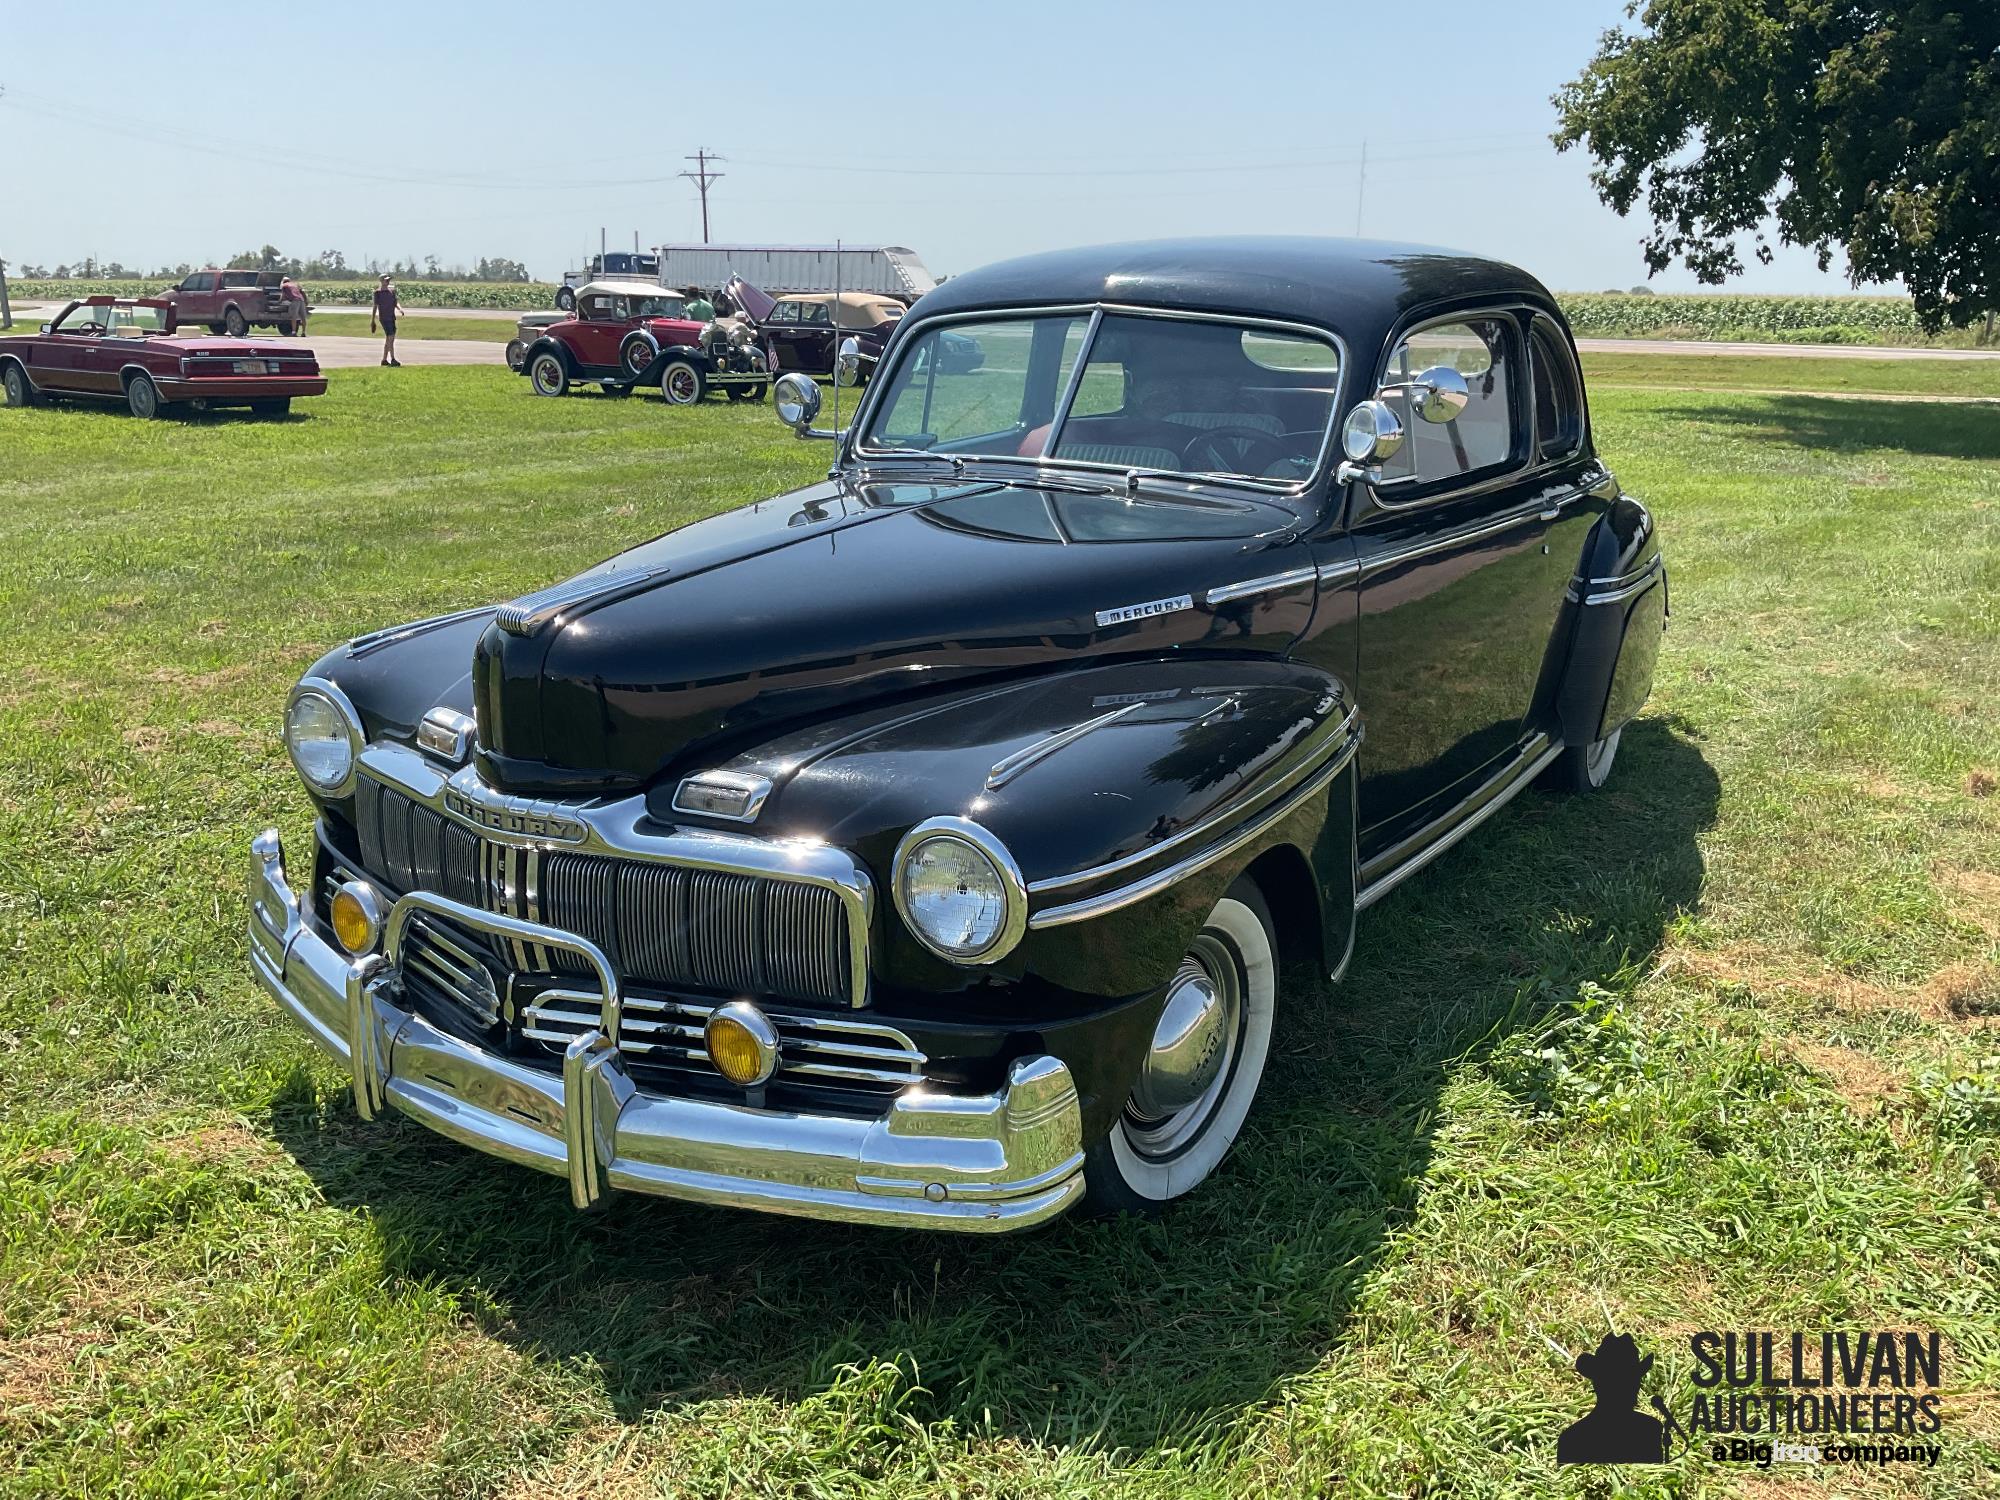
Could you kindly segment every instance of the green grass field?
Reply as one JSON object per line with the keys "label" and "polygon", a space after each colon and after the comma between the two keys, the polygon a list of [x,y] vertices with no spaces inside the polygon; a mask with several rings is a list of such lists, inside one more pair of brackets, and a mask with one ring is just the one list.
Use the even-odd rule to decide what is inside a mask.
{"label": "green grass field", "polygon": [[[276,731],[286,686],[320,651],[363,628],[521,592],[680,522],[823,473],[828,448],[795,442],[762,407],[666,410],[656,398],[536,400],[501,368],[342,371],[289,419],[139,422],[111,409],[0,410],[0,605],[0,941],[11,959],[0,992],[0,1494],[12,1496],[1279,1495],[1993,1495],[2000,1462],[2000,582],[2000,426],[1986,408],[1623,389],[1596,394],[1597,443],[1666,529],[1675,609],[1652,702],[1598,798],[1531,793],[1364,917],[1350,975],[1336,990],[1289,978],[1261,1103],[1219,1176],[1160,1223],[1072,1223],[992,1242],[838,1228],[631,1199],[579,1218],[558,1182],[469,1153],[401,1118],[360,1123],[339,1077],[261,995],[243,956],[245,844],[268,821],[300,848],[307,821]],[[1945,1334],[1944,1464],[1771,1483],[1694,1454],[1660,1470],[1556,1470],[1555,1435],[1588,1401],[1565,1356],[1629,1329],[1685,1392],[1690,1329],[1923,1328]]]}
{"label": "green grass field", "polygon": [[1884,359],[1686,355],[1633,355],[1584,352],[1582,362],[1593,393],[1622,388],[1818,392],[1894,395],[1927,395],[2000,399],[2000,360]]}

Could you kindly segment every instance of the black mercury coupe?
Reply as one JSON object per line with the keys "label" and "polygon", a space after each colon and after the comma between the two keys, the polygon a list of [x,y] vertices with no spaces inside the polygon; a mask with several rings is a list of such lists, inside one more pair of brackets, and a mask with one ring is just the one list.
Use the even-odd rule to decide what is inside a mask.
{"label": "black mercury coupe", "polygon": [[1279,1012],[1282,960],[1344,973],[1358,915],[1545,772],[1581,793],[1601,785],[1652,677],[1668,592],[1654,521],[1596,458],[1572,339],[1550,294],[1518,268],[1463,254],[1381,243],[1239,239],[1120,246],[1029,257],[956,278],[922,298],[898,328],[848,430],[814,432],[820,393],[803,375],[780,381],[780,415],[838,446],[825,483],[698,522],[518,600],[366,634],[320,660],[290,695],[285,738],[319,814],[311,855],[290,875],[275,830],[254,841],[249,932],[256,973],[282,1006],[347,1069],[363,1117],[393,1106],[467,1145],[565,1178],[579,1207],[615,1188],[831,1219],[969,1230],[1019,1229],[1072,1207],[1149,1211],[1191,1190],[1216,1168],[1251,1108]]}

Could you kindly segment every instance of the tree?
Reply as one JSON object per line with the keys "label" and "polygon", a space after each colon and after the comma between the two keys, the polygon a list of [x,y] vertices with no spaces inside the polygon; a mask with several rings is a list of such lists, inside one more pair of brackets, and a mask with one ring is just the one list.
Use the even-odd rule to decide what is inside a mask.
{"label": "tree", "polygon": [[1597,163],[1591,178],[1601,198],[1624,215],[1643,197],[1653,226],[1643,251],[1653,273],[1680,260],[1704,283],[1717,284],[1743,269],[1735,241],[1749,233],[1761,261],[1772,256],[1760,226],[1774,220],[1781,242],[1813,248],[1823,270],[1841,247],[1853,282],[1902,280],[1926,329],[1965,324],[2000,305],[2000,7],[1991,0],[1631,0],[1627,12],[1639,29],[1607,31],[1587,68],[1556,95],[1558,149],[1584,144]]}

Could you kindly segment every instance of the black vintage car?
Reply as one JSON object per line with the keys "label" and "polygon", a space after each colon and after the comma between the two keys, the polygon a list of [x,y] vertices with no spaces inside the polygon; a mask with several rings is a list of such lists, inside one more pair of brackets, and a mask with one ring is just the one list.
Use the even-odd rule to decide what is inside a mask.
{"label": "black vintage car", "polygon": [[[290,874],[274,831],[253,846],[251,957],[273,996],[347,1069],[363,1116],[392,1105],[466,1144],[566,1178],[580,1207],[614,1188],[836,1219],[975,1230],[1020,1228],[1073,1206],[1149,1211],[1189,1191],[1215,1168],[1250,1110],[1283,1004],[1281,960],[1343,975],[1358,915],[1546,772],[1580,793],[1600,785],[1649,686],[1668,601],[1655,523],[1596,458],[1571,337],[1551,296],[1521,269],[1458,253],[1375,243],[1240,239],[1111,247],[1027,258],[952,279],[904,318],[822,484],[690,525],[518,600],[363,635],[315,664],[287,705],[288,748],[320,812],[313,848]],[[819,389],[802,374],[780,380],[780,414],[810,435]],[[942,356],[946,339],[978,346],[978,363]]]}

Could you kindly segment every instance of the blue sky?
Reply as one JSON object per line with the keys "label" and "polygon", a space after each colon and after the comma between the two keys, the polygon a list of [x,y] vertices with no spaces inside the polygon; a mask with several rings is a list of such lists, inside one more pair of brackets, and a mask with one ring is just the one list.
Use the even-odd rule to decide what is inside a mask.
{"label": "blue sky", "polygon": [[[1427,242],[1489,252],[1524,264],[1557,289],[1619,288],[1645,281],[1640,225],[1597,202],[1581,155],[1553,151],[1551,93],[1583,66],[1623,0],[1469,0],[1192,3],[850,3],[835,10],[785,5],[346,4],[297,12],[277,5],[101,3],[72,23],[68,7],[0,0],[0,133],[8,173],[0,252],[12,265],[113,257],[129,264],[211,260],[267,241],[301,256],[339,247],[351,261],[436,254],[444,263],[507,254],[547,279],[596,246],[601,225],[614,246],[700,238],[699,208],[681,156],[705,145],[726,156],[710,201],[716,241],[906,243],[941,273],[1028,251],[1108,240],[1220,232],[1355,233]],[[1842,264],[1823,276],[1805,251],[1786,251],[1736,282],[1743,291],[1843,291]],[[1653,285],[1692,290],[1692,277],[1670,271]]]}

